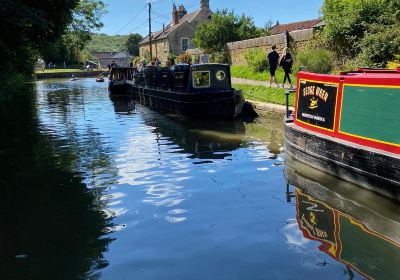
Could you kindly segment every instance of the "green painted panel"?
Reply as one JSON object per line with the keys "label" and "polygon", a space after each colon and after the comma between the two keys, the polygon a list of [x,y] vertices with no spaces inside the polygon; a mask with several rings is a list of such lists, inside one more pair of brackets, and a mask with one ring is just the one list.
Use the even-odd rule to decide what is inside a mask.
{"label": "green painted panel", "polygon": [[360,226],[353,224],[347,217],[340,216],[340,237],[342,244],[342,252],[340,258],[349,263],[363,273],[374,279],[396,279],[400,274],[400,248],[393,244],[377,236],[371,234],[365,231]]}
{"label": "green painted panel", "polygon": [[340,125],[340,130],[343,132],[372,139],[396,144],[400,144],[400,88],[378,88],[358,86],[344,86],[343,95],[343,103]]}

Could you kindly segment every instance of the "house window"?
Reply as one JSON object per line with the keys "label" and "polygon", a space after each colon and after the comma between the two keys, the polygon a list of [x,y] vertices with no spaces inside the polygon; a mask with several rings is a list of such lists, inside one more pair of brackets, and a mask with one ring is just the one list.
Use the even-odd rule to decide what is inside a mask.
{"label": "house window", "polygon": [[193,87],[196,88],[206,88],[210,87],[210,71],[194,71],[192,72],[193,82]]}
{"label": "house window", "polygon": [[181,48],[182,52],[185,52],[189,47],[189,39],[187,38],[181,38]]}
{"label": "house window", "polygon": [[165,40],[164,45],[164,52],[168,52],[167,43]]}

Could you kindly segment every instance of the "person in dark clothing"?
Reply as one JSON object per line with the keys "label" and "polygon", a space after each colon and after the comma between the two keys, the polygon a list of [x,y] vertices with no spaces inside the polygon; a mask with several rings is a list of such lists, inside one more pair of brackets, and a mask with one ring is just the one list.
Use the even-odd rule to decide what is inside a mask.
{"label": "person in dark clothing", "polygon": [[273,45],[272,47],[272,51],[268,54],[267,58],[268,58],[270,74],[271,75],[270,80],[270,87],[274,81],[275,82],[278,88],[279,86],[275,73],[277,69],[279,60],[279,55],[277,51],[276,50],[276,45]]}
{"label": "person in dark clothing", "polygon": [[293,64],[293,60],[292,56],[288,50],[287,46],[284,50],[284,52],[282,58],[280,62],[280,65],[283,69],[285,74],[284,79],[282,86],[283,88],[286,81],[287,79],[289,83],[290,84],[290,88],[293,88],[292,81],[291,83],[290,75],[293,71],[292,68]]}
{"label": "person in dark clothing", "polygon": [[117,63],[113,60],[111,66],[111,68],[118,67]]}

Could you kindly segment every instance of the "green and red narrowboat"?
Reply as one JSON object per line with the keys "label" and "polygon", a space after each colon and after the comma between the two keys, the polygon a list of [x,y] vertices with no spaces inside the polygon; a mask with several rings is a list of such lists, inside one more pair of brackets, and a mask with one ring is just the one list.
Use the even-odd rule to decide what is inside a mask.
{"label": "green and red narrowboat", "polygon": [[292,118],[287,118],[285,126],[285,145],[287,153],[297,159],[313,167],[327,172],[395,199],[400,200],[400,69],[394,70],[368,69],[363,68],[357,71],[340,73],[340,75],[327,75],[304,72],[299,72],[296,93],[295,110]]}

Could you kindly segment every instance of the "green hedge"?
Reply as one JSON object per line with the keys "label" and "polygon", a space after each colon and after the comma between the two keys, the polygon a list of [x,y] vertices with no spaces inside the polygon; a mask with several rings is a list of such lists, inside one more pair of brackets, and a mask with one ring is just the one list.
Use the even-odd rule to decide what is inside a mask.
{"label": "green hedge", "polygon": [[249,49],[245,51],[244,56],[250,69],[255,72],[262,72],[267,70],[269,65],[267,60],[265,51],[264,51],[257,49]]}
{"label": "green hedge", "polygon": [[297,55],[295,61],[297,59],[296,66],[306,66],[305,70],[316,73],[322,73],[320,74],[330,73],[333,69],[333,64],[334,54],[330,51],[320,48],[312,48],[306,49],[300,51]]}

